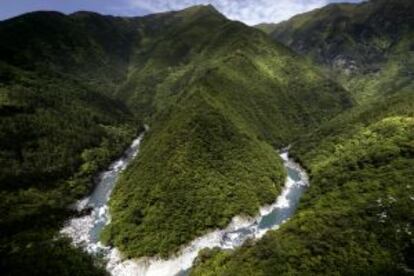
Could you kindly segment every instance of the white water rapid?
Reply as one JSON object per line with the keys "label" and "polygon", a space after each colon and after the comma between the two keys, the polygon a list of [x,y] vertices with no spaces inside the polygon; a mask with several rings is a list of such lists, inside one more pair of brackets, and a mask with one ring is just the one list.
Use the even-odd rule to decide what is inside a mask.
{"label": "white water rapid", "polygon": [[309,183],[307,174],[299,165],[289,158],[287,150],[280,154],[288,175],[282,192],[273,204],[260,209],[260,213],[257,217],[248,219],[239,217],[235,217],[226,229],[217,230],[196,239],[180,251],[178,255],[174,256],[167,260],[163,260],[159,258],[142,258],[134,260],[123,260],[122,256],[117,249],[103,246],[99,241],[99,235],[104,226],[110,222],[107,203],[120,172],[125,169],[138,152],[143,135],[140,135],[133,143],[122,158],[114,162],[107,171],[101,174],[100,180],[91,196],[80,201],[76,204],[76,208],[80,211],[86,208],[92,208],[92,212],[88,215],[72,219],[67,222],[61,233],[72,238],[74,244],[84,249],[89,253],[102,255],[107,263],[106,268],[113,276],[163,276],[186,275],[196,257],[202,249],[218,247],[224,249],[233,249],[240,246],[248,239],[259,239],[269,230],[276,229],[293,215],[302,194]]}

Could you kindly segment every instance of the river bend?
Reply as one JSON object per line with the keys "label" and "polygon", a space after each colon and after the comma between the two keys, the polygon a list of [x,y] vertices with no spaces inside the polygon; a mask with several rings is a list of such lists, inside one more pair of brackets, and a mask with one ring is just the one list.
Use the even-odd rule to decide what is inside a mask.
{"label": "river bend", "polygon": [[90,196],[77,202],[73,207],[80,211],[90,209],[90,214],[68,220],[60,233],[71,238],[74,245],[82,248],[89,253],[102,256],[107,263],[106,268],[113,276],[161,276],[186,275],[196,257],[202,249],[218,247],[224,249],[233,249],[240,246],[248,239],[260,239],[267,231],[276,229],[294,215],[301,196],[309,184],[308,177],[305,171],[289,157],[288,150],[280,154],[287,172],[287,178],[281,194],[277,197],[272,205],[262,207],[258,216],[253,218],[234,217],[232,221],[227,228],[213,231],[196,239],[181,250],[179,254],[167,260],[156,258],[143,258],[135,260],[124,260],[117,249],[104,246],[99,241],[99,236],[104,226],[111,222],[107,205],[112,191],[118,179],[119,174],[123,171],[138,153],[140,144],[144,136],[144,133],[137,137],[122,157],[111,164],[108,170],[100,174],[99,179],[93,192]]}

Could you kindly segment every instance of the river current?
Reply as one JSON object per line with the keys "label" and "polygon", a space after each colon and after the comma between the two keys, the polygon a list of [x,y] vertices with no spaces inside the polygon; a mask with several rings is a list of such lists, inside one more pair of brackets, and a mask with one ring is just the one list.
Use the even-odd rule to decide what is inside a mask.
{"label": "river current", "polygon": [[240,246],[248,239],[260,239],[267,231],[277,229],[294,214],[301,196],[309,184],[308,177],[305,171],[289,157],[288,150],[280,153],[287,171],[287,178],[281,194],[277,197],[272,205],[262,207],[258,216],[251,218],[234,217],[228,228],[216,230],[194,240],[180,251],[177,255],[165,260],[158,258],[142,258],[134,260],[124,260],[120,252],[115,248],[107,247],[100,243],[99,236],[103,228],[111,222],[107,203],[120,174],[134,158],[138,153],[144,133],[133,141],[122,157],[111,164],[107,171],[101,173],[94,190],[90,196],[75,203],[72,207],[80,211],[89,210],[88,214],[68,220],[60,233],[73,239],[73,244],[82,248],[89,253],[101,256],[106,262],[106,268],[113,276],[162,276],[187,275],[187,274],[199,252],[203,249],[208,248],[234,249]]}

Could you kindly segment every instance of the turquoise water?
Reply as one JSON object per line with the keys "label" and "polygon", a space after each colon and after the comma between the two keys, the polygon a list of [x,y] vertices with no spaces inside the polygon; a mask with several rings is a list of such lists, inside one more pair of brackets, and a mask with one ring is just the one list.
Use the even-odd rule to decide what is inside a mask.
{"label": "turquoise water", "polygon": [[124,170],[137,153],[143,136],[141,134],[125,153],[123,157],[113,163],[107,171],[102,173],[92,195],[79,203],[76,209],[92,208],[91,214],[85,216],[71,219],[61,232],[72,238],[74,244],[83,248],[91,254],[99,253],[107,263],[107,270],[113,275],[135,275],[156,276],[187,275],[199,252],[206,248],[234,249],[242,245],[248,239],[259,239],[269,230],[276,229],[294,215],[300,199],[309,184],[305,171],[296,163],[288,157],[288,153],[284,152],[280,155],[284,162],[287,174],[287,178],[283,190],[272,205],[262,208],[259,215],[254,218],[244,218],[236,217],[227,228],[214,231],[196,239],[188,245],[178,254],[166,260],[155,258],[144,258],[140,260],[124,260],[115,248],[105,247],[99,243],[99,235],[103,228],[110,220],[107,203],[120,173]]}
{"label": "turquoise water", "polygon": [[103,253],[109,249],[101,245],[99,241],[101,232],[110,220],[107,203],[118,179],[120,174],[134,158],[138,153],[140,144],[145,133],[143,133],[134,140],[130,146],[119,159],[112,163],[107,170],[101,173],[97,179],[94,189],[91,195],[75,204],[74,208],[80,211],[88,209],[91,210],[89,214],[82,217],[76,217],[69,220],[60,232],[72,238],[74,244],[83,248],[88,252],[92,254]]}
{"label": "turquoise water", "polygon": [[278,228],[282,224],[292,217],[298,206],[301,197],[307,187],[308,183],[307,175],[301,167],[291,159],[288,158],[287,151],[281,155],[284,161],[284,165],[287,172],[287,177],[284,189],[281,194],[277,199],[274,205],[271,206],[269,210],[257,218],[252,224],[227,233],[224,235],[222,243],[224,248],[233,248],[242,244],[246,239],[261,236],[260,234],[264,233],[269,230]]}
{"label": "turquoise water", "polygon": [[[289,201],[289,206],[280,208],[276,207],[268,214],[262,217],[260,221],[258,226],[259,230],[271,229],[276,226],[281,224],[291,217],[294,213],[301,197],[306,188],[305,186],[301,185],[293,185],[290,189],[289,194],[286,196]],[[296,169],[288,168],[287,167],[288,177],[296,183],[300,182],[302,180],[300,172]]]}

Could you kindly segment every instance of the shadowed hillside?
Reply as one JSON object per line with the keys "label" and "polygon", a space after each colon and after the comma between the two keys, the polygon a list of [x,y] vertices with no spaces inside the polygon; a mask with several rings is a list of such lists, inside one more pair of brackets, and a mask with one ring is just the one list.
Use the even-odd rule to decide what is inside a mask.
{"label": "shadowed hillside", "polygon": [[349,4],[332,5],[294,18],[278,25],[272,35],[276,39],[282,41],[318,64],[351,91],[358,104],[336,116],[313,131],[304,135],[294,143],[291,152],[309,171],[311,185],[301,200],[301,204],[295,216],[278,230],[267,234],[262,240],[250,243],[234,251],[207,250],[200,255],[191,275],[240,275],[247,271],[252,275],[409,275],[413,273],[414,254],[413,234],[414,186],[413,178],[414,152],[414,102],[413,79],[411,75],[413,51],[412,1],[383,1],[379,0],[357,5]]}
{"label": "shadowed hillside", "polygon": [[[71,262],[77,275],[100,273],[91,269],[91,259],[70,248],[66,240],[54,240],[57,230],[71,213],[65,207],[88,193],[93,185],[93,176],[118,156],[146,121],[151,127],[140,155],[122,176],[111,201],[112,223],[105,231],[104,240],[119,247],[127,256],[168,255],[193,238],[212,228],[226,225],[232,216],[239,214],[253,215],[262,204],[271,202],[279,192],[284,180],[284,172],[275,149],[289,143],[317,125],[352,105],[347,93],[287,48],[276,43],[259,31],[226,19],[211,6],[197,6],[181,11],[136,18],[109,17],[87,12],[79,12],[68,16],[54,12],[35,12],[0,22],[0,130],[1,228],[1,268],[13,275],[24,274],[29,270],[35,274],[61,274]],[[53,255],[61,256],[57,262]]]}
{"label": "shadowed hillside", "polygon": [[335,4],[301,15],[296,16],[289,20],[274,26],[270,35],[277,41],[281,42],[319,64],[350,91],[358,102],[362,103],[377,97],[382,97],[396,92],[412,85],[414,62],[413,46],[414,10],[413,1],[401,0],[392,1],[376,0],[357,4]]}

